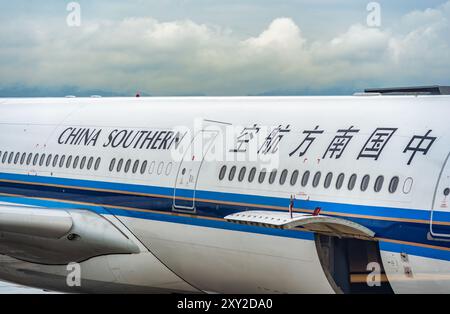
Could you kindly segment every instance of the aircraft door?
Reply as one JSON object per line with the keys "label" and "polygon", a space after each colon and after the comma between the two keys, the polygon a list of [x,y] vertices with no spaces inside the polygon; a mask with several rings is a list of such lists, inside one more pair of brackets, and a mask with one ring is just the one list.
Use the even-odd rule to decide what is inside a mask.
{"label": "aircraft door", "polygon": [[173,201],[173,211],[195,213],[195,192],[202,164],[205,156],[211,147],[217,137],[218,131],[208,130],[201,130],[196,134],[184,153],[178,169],[175,183]]}
{"label": "aircraft door", "polygon": [[433,199],[433,205],[431,213],[430,224],[430,232],[432,236],[437,237],[450,237],[450,226],[441,225],[437,222],[444,221],[444,215],[449,214],[450,212],[450,153],[449,153],[441,170],[436,188]]}

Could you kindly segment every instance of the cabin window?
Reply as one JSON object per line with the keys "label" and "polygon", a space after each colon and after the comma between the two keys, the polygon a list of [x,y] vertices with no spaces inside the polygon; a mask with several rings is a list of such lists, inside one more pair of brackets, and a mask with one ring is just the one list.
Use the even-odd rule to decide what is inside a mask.
{"label": "cabin window", "polygon": [[399,178],[398,176],[394,176],[391,180],[389,185],[389,189],[388,189],[390,193],[395,193],[398,187],[399,182]]}
{"label": "cabin window", "polygon": [[96,160],[94,167],[94,170],[98,170],[100,165],[101,159],[99,156]]}
{"label": "cabin window", "polygon": [[51,163],[52,158],[52,154],[49,154],[47,158],[46,165],[46,167],[49,167]]}
{"label": "cabin window", "polygon": [[128,173],[128,170],[129,172],[131,165],[131,161],[132,163],[131,159],[128,159],[125,165],[124,171],[126,172],[124,173]]}
{"label": "cabin window", "polygon": [[274,168],[270,174],[269,179],[269,184],[273,184],[276,178],[277,172],[276,168],[275,170]]}
{"label": "cabin window", "polygon": [[234,178],[236,171],[236,166],[233,166],[230,170],[228,177],[229,181],[232,181]]}
{"label": "cabin window", "polygon": [[79,156],[76,156],[74,159],[73,165],[73,169],[75,169],[77,166],[79,162]]}
{"label": "cabin window", "polygon": [[242,182],[245,177],[246,169],[246,167],[242,167],[240,170],[238,177],[238,181],[241,182]]}
{"label": "cabin window", "polygon": [[350,190],[350,191],[354,189],[356,183],[357,177],[357,175],[356,174],[352,174],[349,179],[348,184],[348,190]]}
{"label": "cabin window", "polygon": [[368,175],[366,175],[362,178],[360,187],[361,191],[366,191],[369,185],[370,180],[370,176]]}
{"label": "cabin window", "polygon": [[38,162],[39,156],[40,155],[36,153],[34,156],[33,161],[33,166],[35,166]]}
{"label": "cabin window", "polygon": [[164,162],[162,161],[158,164],[157,173],[159,175],[161,175],[163,171],[164,166]]}
{"label": "cabin window", "polygon": [[33,155],[32,153],[29,153],[27,159],[26,164],[29,165],[30,165]]}
{"label": "cabin window", "polygon": [[116,160],[117,159],[113,158],[110,163],[109,170],[111,172],[113,171],[115,164]]}
{"label": "cabin window", "polygon": [[310,171],[305,171],[302,177],[301,184],[304,188],[308,183],[310,174]]}
{"label": "cabin window", "polygon": [[56,167],[58,162],[59,157],[58,153],[57,155],[54,156],[56,157],[54,157],[52,166],[55,167]]}
{"label": "cabin window", "polygon": [[295,185],[298,179],[299,171],[297,170],[295,170],[292,174],[291,176],[290,183],[292,186]]}
{"label": "cabin window", "polygon": [[43,166],[45,160],[46,154],[42,154],[39,162],[39,166]]}
{"label": "cabin window", "polygon": [[72,155],[69,155],[66,162],[66,168],[70,168],[70,167],[73,157]]}
{"label": "cabin window", "polygon": [[378,176],[375,182],[374,187],[374,191],[376,192],[380,192],[382,188],[384,181],[384,177],[382,176]]}
{"label": "cabin window", "polygon": [[7,152],[4,152],[2,160],[2,163],[5,163],[6,160],[8,155],[7,156]]}
{"label": "cabin window", "polygon": [[279,183],[280,185],[284,185],[286,181],[288,173],[288,170],[286,169],[284,169],[281,174],[280,176]]}
{"label": "cabin window", "polygon": [[224,177],[226,173],[227,167],[226,165],[223,165],[220,170],[219,175],[219,180],[223,180]]}
{"label": "cabin window", "polygon": [[258,179],[258,181],[259,183],[263,183],[265,179],[267,169],[266,171],[266,168],[263,168],[260,173]]}
{"label": "cabin window", "polygon": [[321,176],[321,172],[319,171],[315,173],[313,180],[313,186],[314,188],[318,186],[320,182]]}
{"label": "cabin window", "polygon": [[145,173],[147,166],[148,162],[145,160],[141,165],[140,173],[143,174]]}
{"label": "cabin window", "polygon": [[149,169],[148,173],[151,174],[153,173],[156,162],[154,161],[152,161],[149,167]]}
{"label": "cabin window", "polygon": [[123,163],[123,159],[120,159],[118,162],[116,170],[118,172],[120,172],[122,168]]}
{"label": "cabin window", "polygon": [[324,182],[324,188],[328,189],[331,185],[332,180],[333,176],[332,172],[329,172],[326,176]]}
{"label": "cabin window", "polygon": [[139,165],[139,160],[136,160],[133,165],[133,166],[132,170],[133,174],[137,172]]}
{"label": "cabin window", "polygon": [[166,166],[165,175],[168,176],[171,172],[173,165],[172,161],[171,163],[170,161]]}
{"label": "cabin window", "polygon": [[86,163],[86,156],[83,156],[80,163],[80,168],[81,170],[85,168],[84,167]]}
{"label": "cabin window", "polygon": [[62,155],[59,163],[59,167],[62,168],[64,164],[66,156],[64,155]]}
{"label": "cabin window", "polygon": [[20,164],[23,165],[25,161],[26,157],[26,153],[23,153],[20,161]]}
{"label": "cabin window", "polygon": [[256,167],[253,167],[250,171],[249,173],[248,180],[249,183],[253,182],[254,178],[255,178],[256,172],[257,171]]}
{"label": "cabin window", "polygon": [[87,164],[87,170],[90,170],[91,169],[94,162],[94,157],[90,157]]}
{"label": "cabin window", "polygon": [[16,152],[16,155],[14,159],[14,164],[17,164],[19,160],[20,155],[19,151],[17,154]]}
{"label": "cabin window", "polygon": [[8,159],[8,164],[11,164],[14,156],[14,152],[11,152]]}
{"label": "cabin window", "polygon": [[345,178],[345,174],[344,173],[340,173],[337,178],[336,183],[336,189],[338,190],[342,188]]}

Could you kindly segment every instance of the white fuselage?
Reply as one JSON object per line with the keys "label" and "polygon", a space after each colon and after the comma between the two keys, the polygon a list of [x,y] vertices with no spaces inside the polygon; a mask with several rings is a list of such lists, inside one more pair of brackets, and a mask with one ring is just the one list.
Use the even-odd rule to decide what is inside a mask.
{"label": "white fuselage", "polygon": [[[350,97],[122,98],[74,98],[0,99],[0,203],[39,207],[88,209],[105,217],[138,245],[140,253],[97,256],[81,262],[82,284],[78,291],[129,291],[172,292],[265,293],[326,293],[355,291],[329,280],[335,274],[324,265],[318,238],[311,230],[283,229],[237,224],[224,219],[227,215],[250,210],[278,211],[289,212],[290,203],[293,212],[310,213],[319,208],[321,214],[349,220],[373,231],[376,253],[366,253],[369,263],[376,254],[391,290],[397,293],[450,292],[450,196],[444,194],[450,185],[450,96],[360,96]],[[56,290],[73,291],[66,286],[67,265],[44,265],[6,254],[0,256],[0,279]],[[349,276],[354,279],[370,269],[351,265]]]}

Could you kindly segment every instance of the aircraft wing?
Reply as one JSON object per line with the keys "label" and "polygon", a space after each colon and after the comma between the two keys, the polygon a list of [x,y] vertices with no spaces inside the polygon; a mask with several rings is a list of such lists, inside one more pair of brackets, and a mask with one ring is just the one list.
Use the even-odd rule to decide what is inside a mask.
{"label": "aircraft wing", "polygon": [[80,262],[95,256],[110,254],[127,254],[140,252],[138,246],[107,219],[91,211],[80,209],[57,209],[9,205],[0,205],[0,254],[31,262],[45,264],[66,264],[72,262]]}

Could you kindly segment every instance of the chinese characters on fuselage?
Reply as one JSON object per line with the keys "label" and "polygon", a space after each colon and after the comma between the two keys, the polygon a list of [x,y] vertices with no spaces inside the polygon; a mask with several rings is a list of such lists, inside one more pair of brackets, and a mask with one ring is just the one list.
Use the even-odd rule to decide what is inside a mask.
{"label": "chinese characters on fuselage", "polygon": [[[377,127],[367,139],[356,158],[357,160],[364,159],[372,159],[377,161],[382,154],[384,149],[398,129],[389,127]],[[335,135],[322,155],[322,159],[339,159],[343,155],[354,136],[360,132],[360,129],[351,126],[336,131]],[[403,150],[404,154],[410,154],[406,165],[411,165],[417,153],[427,154],[435,141],[437,137],[431,136],[432,130],[428,130],[424,135],[413,134],[409,142]],[[284,126],[280,125],[272,129],[264,140],[262,145],[258,148],[258,154],[272,154],[278,151],[280,143],[285,135],[291,131],[291,126],[288,124]],[[299,140],[299,144],[289,154],[290,157],[302,157],[307,154],[308,150],[325,131],[318,125],[313,129],[302,130],[303,135]],[[234,148],[230,149],[230,152],[241,153],[245,153],[250,142],[254,139],[256,134],[260,132],[261,127],[254,123],[252,126],[244,128],[238,137]]]}

